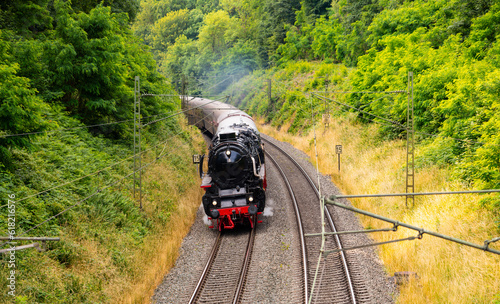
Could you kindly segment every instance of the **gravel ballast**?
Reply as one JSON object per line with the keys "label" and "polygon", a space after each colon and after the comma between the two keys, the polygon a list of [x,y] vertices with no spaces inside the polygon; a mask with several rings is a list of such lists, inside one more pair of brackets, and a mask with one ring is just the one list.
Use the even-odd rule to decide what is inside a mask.
{"label": "gravel ballast", "polygon": [[[279,173],[270,160],[266,160],[268,185],[265,215],[260,217],[263,222],[258,225],[254,248],[246,286],[242,298],[244,303],[302,303],[300,248],[295,221],[295,214],[287,191]],[[197,217],[189,233],[185,238],[180,251],[180,255],[175,265],[165,277],[162,283],[158,286],[152,299],[152,303],[187,303],[202,272],[216,238],[217,231],[208,228],[203,210],[200,206]],[[397,291],[386,274],[374,248],[348,251],[348,258],[359,266],[362,270],[356,279],[365,282],[371,303],[393,303],[392,295]],[[287,143],[283,143],[264,135],[266,139],[271,141],[290,153],[316,182],[316,170],[309,161],[308,156]],[[333,213],[338,230],[358,230],[363,229],[357,218],[350,212],[336,207]],[[345,247],[367,244],[374,241],[364,234],[341,238]],[[320,176],[322,194],[336,194],[340,193],[327,176]]]}

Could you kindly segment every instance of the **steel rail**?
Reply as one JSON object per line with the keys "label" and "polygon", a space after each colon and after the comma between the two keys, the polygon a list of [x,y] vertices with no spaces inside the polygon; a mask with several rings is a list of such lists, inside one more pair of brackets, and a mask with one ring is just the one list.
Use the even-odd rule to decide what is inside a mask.
{"label": "steel rail", "polygon": [[[256,230],[255,224],[254,227],[250,233],[240,274],[238,279],[238,283],[235,292],[233,296],[232,304],[240,303],[248,271],[250,265],[252,252],[255,238]],[[209,273],[213,266],[215,260],[219,253],[221,242],[222,236],[222,232],[219,232],[216,240],[201,276],[189,301],[190,304],[194,304],[198,301],[202,291],[205,286]],[[254,224],[256,221],[254,218]]]}
{"label": "steel rail", "polygon": [[243,288],[246,282],[246,280],[248,269],[250,265],[251,258],[255,237],[255,233],[257,221],[255,216],[253,220],[254,222],[254,226],[251,232],[248,243],[244,260],[243,265],[239,279],[238,284],[235,295],[234,296],[233,304],[235,304],[240,303],[242,294],[243,294]]}
{"label": "steel rail", "polygon": [[214,261],[220,246],[221,240],[221,232],[219,232],[216,240],[213,247],[208,260],[200,278],[192,295],[189,302],[191,304],[195,303],[199,295],[202,288],[206,281],[208,272],[212,265]]}
{"label": "steel rail", "polygon": [[[318,198],[320,198],[319,190],[312,180],[302,167],[295,160],[295,159],[278,146],[268,140],[262,139],[266,142],[270,144],[274,147],[280,151],[296,165],[296,166],[306,178],[311,186],[315,191]],[[341,258],[349,288],[349,293],[350,293],[353,304],[357,303],[356,299],[353,285],[349,269],[348,268],[347,261],[344,252],[340,251]],[[328,209],[325,204],[324,208],[326,216],[327,214],[328,221],[333,231],[334,232],[338,232],[333,222],[333,219]],[[336,233],[335,238],[336,242],[340,249],[342,249],[342,245],[339,237]]]}
{"label": "steel rail", "polygon": [[[335,240],[340,251],[341,259],[344,269],[346,273],[346,276],[349,287],[349,292],[351,296],[352,303],[355,304],[357,303],[353,285],[349,270],[347,263],[347,260],[344,253],[342,244],[341,243],[340,238],[338,234],[337,234],[335,235],[334,236]],[[333,219],[327,207],[325,205],[324,207],[326,216],[331,227],[334,233],[338,232],[335,225],[333,221]]]}
{"label": "steel rail", "polygon": [[304,303],[307,303],[309,297],[308,284],[308,264],[306,246],[302,221],[296,198],[290,183],[284,172],[275,159],[266,151],[267,156],[269,157],[276,166],[283,178],[287,187],[293,202],[293,206],[295,211],[298,229],[300,240],[302,257],[303,265],[304,289]]}

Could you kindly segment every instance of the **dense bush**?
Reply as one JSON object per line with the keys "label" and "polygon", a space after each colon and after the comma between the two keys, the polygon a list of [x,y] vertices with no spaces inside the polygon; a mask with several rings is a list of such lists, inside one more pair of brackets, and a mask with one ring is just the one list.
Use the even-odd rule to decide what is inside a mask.
{"label": "dense bush", "polygon": [[[175,94],[173,88],[157,70],[157,65],[148,49],[130,30],[130,20],[136,15],[136,0],[88,1],[10,1],[0,3],[0,235],[7,235],[8,220],[7,199],[15,194],[16,236],[60,236],[62,241],[47,243],[47,252],[40,253],[33,249],[16,252],[16,298],[4,292],[0,295],[1,303],[102,303],[110,301],[110,289],[127,289],[139,272],[135,259],[147,250],[145,241],[161,234],[175,206],[171,193],[165,193],[162,201],[155,202],[156,214],[144,212],[131,196],[131,173],[134,167],[132,157],[133,129],[134,76],[140,76],[141,92]],[[151,150],[141,158],[150,161],[160,153],[153,147],[169,138],[166,146],[175,142],[176,152],[163,150],[163,168],[175,172],[172,184],[183,184],[177,189],[179,194],[185,193],[194,181],[192,167],[187,165],[185,159],[193,147],[191,136],[182,130],[177,116],[143,128],[141,148]],[[143,122],[159,119],[181,108],[179,98],[146,96],[141,98],[141,111]],[[10,271],[7,254],[0,257],[1,286],[6,287]]]}

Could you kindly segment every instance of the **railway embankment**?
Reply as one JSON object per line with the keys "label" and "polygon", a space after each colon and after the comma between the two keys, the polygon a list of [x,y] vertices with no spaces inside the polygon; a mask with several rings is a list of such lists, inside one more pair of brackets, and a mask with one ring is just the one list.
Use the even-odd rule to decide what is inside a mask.
{"label": "railway embankment", "polygon": [[[8,212],[12,211],[16,221],[11,230],[16,232],[16,236],[33,237],[59,237],[60,241],[47,242],[42,253],[32,248],[1,255],[0,280],[0,303],[11,303],[16,299],[17,303],[137,303],[149,298],[167,271],[175,262],[180,244],[192,225],[201,196],[196,168],[192,165],[191,154],[203,152],[206,147],[198,131],[181,121],[156,127],[155,132],[143,132],[142,152],[142,203],[138,198],[139,187],[136,183],[136,199],[134,199],[133,182],[134,161],[130,141],[114,141],[110,139],[94,136],[84,128],[46,135],[39,135],[32,141],[33,151],[17,148],[11,150],[15,168],[14,173],[2,172],[0,189],[5,193],[15,194],[8,203],[16,208],[1,207],[2,236],[6,233]],[[14,261],[7,263],[12,255]],[[28,241],[16,245],[26,245]]]}
{"label": "railway embankment", "polygon": [[[440,301],[458,303],[468,303],[472,301],[487,302],[497,299],[500,286],[497,274],[500,270],[500,259],[497,255],[466,247],[429,236],[424,236],[423,239],[380,246],[377,251],[388,274],[392,276],[395,272],[406,271],[416,272],[419,279],[400,286],[398,301],[402,303],[424,303]],[[368,126],[357,123],[353,116],[346,116],[330,122],[327,128],[319,122],[316,130],[320,172],[326,175],[346,194],[384,193],[405,192],[406,143],[402,140],[382,141],[377,136],[377,126]],[[413,207],[406,208],[404,198],[376,198],[351,200],[352,204],[359,208],[391,218],[479,244],[495,236],[497,229],[494,215],[484,208],[480,208],[482,196],[469,194],[461,196],[436,196],[417,198]],[[464,184],[453,179],[449,169],[435,165],[417,167],[415,183],[419,192],[468,190]],[[298,136],[285,132],[290,125],[284,125],[279,129],[263,123],[257,126],[264,133],[291,144],[304,152],[314,161],[313,129]],[[415,235],[415,232],[399,229],[397,233],[388,232],[372,234],[373,240],[381,242]],[[365,229],[387,228],[387,224],[365,216],[358,216]],[[338,143],[343,145],[339,172],[335,147]]]}
{"label": "railway embankment", "polygon": [[[315,151],[313,125],[316,132],[320,171],[331,178],[344,194],[377,194],[404,193],[406,189],[406,113],[410,84],[407,77],[399,78],[398,85],[379,91],[374,86],[367,90],[359,80],[360,75],[370,75],[366,71],[337,64],[299,60],[243,78],[230,89],[235,92],[232,103],[260,119],[259,130],[282,141],[288,142],[314,159]],[[422,240],[379,246],[379,255],[389,275],[402,271],[416,272],[420,280],[401,286],[399,300],[403,303],[449,302],[466,303],[473,301],[494,302],[500,300],[498,275],[500,260],[497,255],[466,247],[424,235]],[[405,198],[367,198],[351,200],[352,205],[367,211],[480,245],[500,235],[498,206],[499,194],[465,194],[461,195],[428,196],[415,198],[415,204],[407,207]],[[495,188],[495,184],[483,182],[481,178],[489,176],[491,161],[487,167],[476,161],[485,155],[479,145],[492,148],[495,140],[485,138],[483,143],[465,140],[454,133],[440,133],[442,129],[427,123],[424,128],[421,124],[426,114],[416,111],[414,121],[421,123],[415,125],[414,192],[457,191]],[[414,74],[416,109],[426,99],[419,94],[436,89],[423,85],[424,75]],[[398,233],[378,233],[373,236],[376,241],[383,242],[417,235],[399,228]],[[365,229],[387,227],[379,221],[359,215]],[[378,112],[369,107],[383,102],[387,107],[387,113]],[[400,112],[400,119],[392,118],[388,110]],[[342,145],[339,170],[339,157],[336,150],[336,145]],[[499,242],[489,245],[498,250]]]}

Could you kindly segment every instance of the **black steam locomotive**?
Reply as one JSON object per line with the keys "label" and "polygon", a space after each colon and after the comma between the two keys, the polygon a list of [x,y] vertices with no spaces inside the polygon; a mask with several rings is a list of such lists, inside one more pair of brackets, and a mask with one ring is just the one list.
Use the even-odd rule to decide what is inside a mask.
{"label": "black steam locomotive", "polygon": [[252,228],[257,221],[257,216],[263,212],[265,205],[265,190],[267,186],[266,180],[264,152],[259,133],[252,118],[247,114],[230,105],[220,102],[201,98],[183,97],[183,106],[186,110],[188,123],[199,127],[210,140],[209,151],[207,163],[208,167],[207,172],[203,172],[203,164],[206,156],[193,156],[193,161],[199,164],[200,176],[202,180],[201,187],[206,191],[202,200],[204,210],[212,222],[212,229],[215,225],[219,230],[226,229],[233,229],[236,224],[250,223]]}

